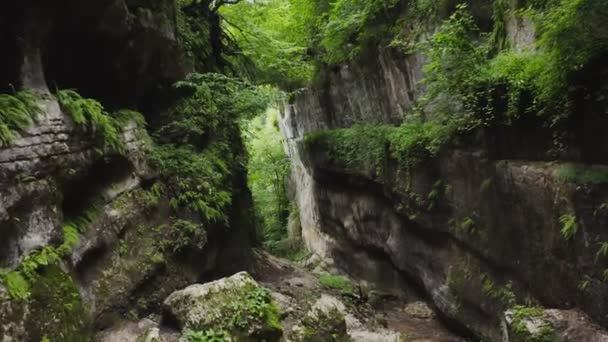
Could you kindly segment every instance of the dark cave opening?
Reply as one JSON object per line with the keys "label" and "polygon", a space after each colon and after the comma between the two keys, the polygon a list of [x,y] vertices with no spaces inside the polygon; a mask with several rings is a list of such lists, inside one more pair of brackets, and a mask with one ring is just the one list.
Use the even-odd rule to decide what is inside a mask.
{"label": "dark cave opening", "polygon": [[0,14],[0,46],[2,46],[2,53],[0,53],[0,93],[12,93],[19,84],[19,69],[20,65],[19,42],[19,36],[15,29],[14,20],[19,17],[19,6],[11,2],[3,5],[2,14]]}
{"label": "dark cave opening", "polygon": [[134,170],[133,166],[129,160],[122,156],[116,155],[101,159],[92,164],[87,170],[73,180],[68,182],[63,185],[63,190],[64,196],[62,204],[62,209],[65,217],[69,219],[79,217],[86,210],[100,201],[99,194],[112,185],[117,183],[127,178]]}
{"label": "dark cave opening", "polygon": [[[44,56],[45,74],[49,86],[52,90],[69,88],[75,89],[84,97],[95,98],[109,108],[134,107],[131,102],[136,98],[136,88],[126,76],[122,76],[119,70],[123,68],[127,70],[133,70],[138,66],[128,64],[116,56],[120,54],[122,43],[99,35],[93,31],[84,30],[76,31],[70,29],[68,25],[59,25],[53,30],[50,35],[46,52]],[[74,41],[80,42],[74,45]]]}

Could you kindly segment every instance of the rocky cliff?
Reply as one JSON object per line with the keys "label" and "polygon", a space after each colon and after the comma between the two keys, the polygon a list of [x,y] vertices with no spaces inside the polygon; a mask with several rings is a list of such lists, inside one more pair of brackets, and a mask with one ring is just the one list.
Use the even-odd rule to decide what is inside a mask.
{"label": "rocky cliff", "polygon": [[[459,133],[435,150],[431,136],[423,148],[433,151],[430,158],[409,151],[403,159],[396,152],[391,125],[409,120],[427,89],[421,82],[428,70],[429,56],[423,52],[407,52],[377,45],[363,56],[343,65],[326,67],[320,84],[294,96],[283,112],[281,126],[292,162],[292,177],[295,181],[304,242],[312,252],[350,274],[399,293],[418,292],[430,299],[444,319],[464,335],[489,341],[529,339],[536,333],[552,340],[600,341],[606,338],[597,325],[589,335],[572,334],[582,320],[569,321],[568,315],[587,315],[604,327],[608,325],[605,306],[608,285],[605,281],[606,260],[600,248],[607,239],[605,204],[608,192],[603,174],[607,172],[604,135],[590,126],[606,127],[604,108],[578,101],[577,112],[566,124],[568,140],[558,154],[552,154],[554,129],[542,123],[538,115],[530,114],[508,122],[492,123]],[[531,51],[539,34],[531,18],[516,8],[501,13],[473,2],[473,17],[482,31],[493,32],[500,27],[507,46],[513,51]],[[521,317],[543,316],[542,310],[527,310],[538,306],[564,310],[545,332],[538,329],[526,338],[521,325]],[[428,122],[438,113],[438,104],[425,102],[424,116]],[[414,38],[424,42],[443,22],[438,19],[427,32]],[[519,320],[505,319],[506,309],[514,309]],[[442,98],[460,98],[445,88]],[[421,124],[428,137],[434,126]],[[454,103],[448,110],[455,113],[463,109]],[[492,106],[491,93],[486,93],[486,103]],[[605,70],[596,65],[598,75]]]}
{"label": "rocky cliff", "polygon": [[[227,220],[211,224],[200,214],[174,204],[170,180],[149,163],[153,147],[149,135],[177,97],[171,86],[193,70],[195,62],[178,36],[179,12],[174,0],[156,2],[100,0],[91,2],[65,1],[51,4],[31,1],[4,3],[0,18],[0,91],[2,95],[0,107],[0,217],[0,263],[2,284],[0,288],[0,341],[89,341],[94,334],[123,320],[147,316],[160,317],[162,301],[172,292],[195,282],[209,280],[250,267],[250,239],[255,230],[248,215],[252,204],[241,163],[234,162],[244,151],[239,139],[233,139],[225,158],[235,158],[226,162],[224,183],[233,193],[226,204]],[[189,230],[195,224],[206,224],[203,232]],[[21,121],[11,119],[16,112]]]}

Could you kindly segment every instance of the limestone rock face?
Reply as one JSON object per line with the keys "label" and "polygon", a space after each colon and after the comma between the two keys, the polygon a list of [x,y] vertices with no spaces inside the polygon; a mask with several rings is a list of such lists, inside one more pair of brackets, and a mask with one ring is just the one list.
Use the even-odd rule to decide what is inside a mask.
{"label": "limestone rock face", "polygon": [[[292,163],[292,179],[295,184],[303,241],[312,252],[348,274],[397,291],[413,286],[425,292],[442,315],[473,336],[486,340],[497,341],[501,339],[500,323],[505,310],[530,298],[545,308],[578,308],[602,326],[608,326],[605,303],[608,298],[608,284],[601,279],[606,263],[597,261],[598,241],[608,241],[608,212],[600,208],[608,198],[607,184],[578,184],[564,181],[560,175],[572,165],[565,161],[551,161],[547,156],[552,144],[551,132],[533,119],[510,127],[492,127],[446,149],[438,156],[415,167],[405,167],[389,156],[377,161],[384,171],[379,174],[365,165],[349,168],[339,164],[326,148],[306,145],[304,139],[307,133],[351,126],[357,123],[379,123],[392,124],[407,116],[409,107],[423,91],[418,84],[425,61],[423,56],[402,56],[378,49],[372,53],[380,62],[372,58],[327,70],[327,82],[296,96],[282,113],[280,125]],[[578,123],[572,133],[578,139],[567,148],[568,161],[582,161],[582,155],[599,164],[606,164],[605,135],[583,130],[589,126]],[[508,17],[506,37],[515,49],[524,49],[535,42],[534,26],[524,18]],[[564,219],[575,220],[578,230],[574,237],[566,240],[561,233]],[[597,149],[582,142],[595,139]],[[389,65],[401,65],[392,71]]]}
{"label": "limestone rock face", "polygon": [[282,335],[282,329],[279,322],[279,309],[268,291],[258,286],[251,276],[245,272],[240,272],[230,277],[221,279],[210,283],[193,285],[173,293],[164,302],[165,309],[172,318],[176,320],[182,329],[199,331],[210,330],[227,332],[236,341],[278,341]]}
{"label": "limestone rock face", "polygon": [[[118,156],[113,157],[96,155],[94,141],[75,126],[69,117],[63,113],[54,97],[47,99],[41,99],[42,114],[35,126],[29,129],[9,147],[0,150],[0,232],[4,237],[0,243],[0,266],[11,267],[17,264],[23,256],[35,249],[60,239],[63,202],[79,197],[83,202],[87,202],[87,191],[94,189],[101,190],[110,183],[133,179],[137,186],[140,179],[148,177],[149,173],[140,153],[143,142],[137,138],[136,132],[140,129],[135,125],[126,126],[122,136],[128,150],[124,157]],[[104,168],[108,172],[113,172],[106,179],[99,177],[98,171]],[[79,181],[90,188],[75,189],[70,186]],[[105,200],[111,200],[119,194],[112,194]]]}
{"label": "limestone rock face", "polygon": [[[127,316],[141,318],[161,311],[162,301],[173,292],[199,280],[202,273],[229,274],[248,268],[250,224],[245,214],[252,206],[241,169],[234,173],[235,193],[242,190],[244,194],[235,196],[229,224],[236,229],[226,232],[218,223],[196,250],[185,249],[178,257],[164,244],[174,216],[158,175],[147,164],[148,142],[146,130],[134,121],[123,124],[120,131],[126,150],[119,152],[101,149],[99,135],[74,123],[68,113],[64,112],[50,89],[75,89],[82,97],[97,100],[110,112],[124,108],[141,111],[150,119],[166,109],[173,98],[172,85],[191,71],[192,67],[177,39],[177,10],[175,1],[99,0],[85,2],[69,0],[60,4],[29,1],[6,3],[0,12],[0,93],[11,93],[15,90],[27,89],[37,93],[41,115],[10,144],[0,148],[0,268],[18,272],[23,260],[44,248],[53,250],[67,239],[63,229],[74,221],[86,221],[86,227],[78,227],[78,240],[71,251],[53,262],[64,271],[70,295],[86,304],[79,318],[92,320],[95,326],[86,326],[86,334],[111,328]],[[0,285],[0,340],[28,341],[30,331],[40,332],[54,317],[43,320],[36,316],[41,309],[13,298]],[[47,337],[59,341],[72,327],[57,324]],[[44,305],[60,307],[68,299],[58,296],[43,299]],[[39,271],[46,269],[48,261],[42,260]],[[31,335],[39,341],[43,336]],[[27,279],[33,286],[36,279]],[[83,334],[79,340],[88,340]]]}

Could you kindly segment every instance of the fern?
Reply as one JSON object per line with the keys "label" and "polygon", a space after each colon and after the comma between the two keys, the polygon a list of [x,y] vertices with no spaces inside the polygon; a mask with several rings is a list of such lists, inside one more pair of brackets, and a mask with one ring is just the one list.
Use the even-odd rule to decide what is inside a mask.
{"label": "fern", "polygon": [[14,271],[8,273],[3,277],[3,281],[5,284],[9,294],[11,298],[24,300],[29,298],[30,294],[30,286],[28,282],[24,277],[21,272]]}
{"label": "fern", "polygon": [[27,90],[23,90],[14,95],[0,94],[0,147],[6,147],[10,145],[14,139],[18,137],[18,132],[22,131],[31,125],[41,112],[41,109],[38,104],[38,96],[34,93]]}
{"label": "fern", "polygon": [[559,220],[562,224],[561,233],[564,238],[564,239],[569,240],[577,233],[578,229],[578,224],[575,216],[574,216],[570,214],[565,214],[560,217]]}
{"label": "fern", "polygon": [[596,260],[600,258],[601,257],[608,257],[608,242],[603,242],[598,244],[601,246],[596,254]]}
{"label": "fern", "polygon": [[83,98],[75,90],[59,90],[56,95],[62,109],[70,115],[75,124],[85,128],[94,134],[102,138],[104,148],[113,152],[124,153],[125,149],[124,143],[121,134],[122,128],[120,124],[122,122],[111,116],[104,108],[101,103],[93,99]]}
{"label": "fern", "polygon": [[27,255],[16,270],[6,273],[0,273],[0,278],[7,288],[12,299],[25,299],[29,298],[29,284],[35,280],[41,267],[57,264],[63,258],[70,254],[78,242],[81,234],[85,231],[89,224],[93,221],[99,210],[98,204],[93,204],[89,209],[85,210],[81,216],[65,223],[63,227],[64,239],[63,243],[58,246],[46,246]]}

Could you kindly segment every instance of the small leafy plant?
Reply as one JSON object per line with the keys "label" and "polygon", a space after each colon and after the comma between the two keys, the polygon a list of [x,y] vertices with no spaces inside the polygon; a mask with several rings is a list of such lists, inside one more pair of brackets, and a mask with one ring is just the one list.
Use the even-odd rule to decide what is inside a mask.
{"label": "small leafy plant", "polygon": [[577,232],[578,230],[578,225],[577,220],[575,216],[570,214],[563,214],[559,219],[560,223],[562,224],[561,233],[564,238],[564,239],[568,240],[572,239]]}

